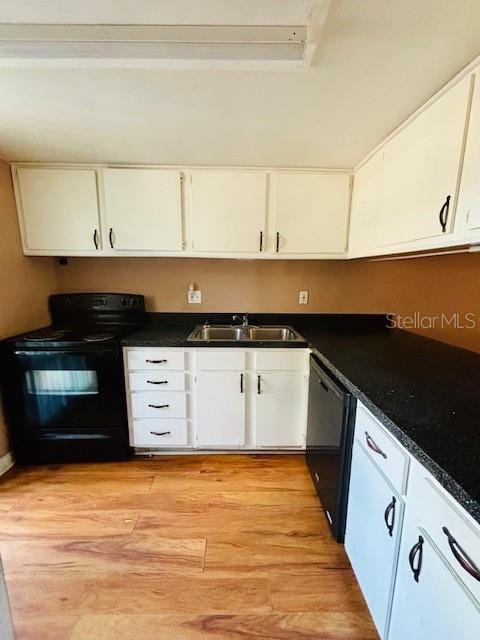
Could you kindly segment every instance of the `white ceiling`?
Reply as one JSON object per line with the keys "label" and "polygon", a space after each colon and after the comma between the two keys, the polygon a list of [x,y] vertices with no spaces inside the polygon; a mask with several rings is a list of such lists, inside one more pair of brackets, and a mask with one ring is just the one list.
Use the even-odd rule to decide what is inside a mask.
{"label": "white ceiling", "polygon": [[[467,63],[480,53],[480,2],[474,0],[333,0],[323,36],[312,67],[307,70],[277,71],[56,68],[0,68],[0,156],[13,160],[298,166],[351,167]],[[70,0],[1,0],[0,23],[13,22],[212,24],[303,24],[310,0],[143,0]]]}

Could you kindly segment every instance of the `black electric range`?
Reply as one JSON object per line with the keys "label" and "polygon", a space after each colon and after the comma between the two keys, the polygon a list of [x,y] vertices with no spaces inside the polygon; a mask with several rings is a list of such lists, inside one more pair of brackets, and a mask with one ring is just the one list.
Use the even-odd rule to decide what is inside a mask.
{"label": "black electric range", "polygon": [[103,293],[56,294],[49,299],[49,308],[52,319],[51,326],[12,337],[2,343],[2,380],[3,402],[17,461],[29,463],[40,463],[124,459],[129,455],[128,432],[122,354],[120,340],[131,332],[141,327],[145,321],[144,297],[139,295]]}

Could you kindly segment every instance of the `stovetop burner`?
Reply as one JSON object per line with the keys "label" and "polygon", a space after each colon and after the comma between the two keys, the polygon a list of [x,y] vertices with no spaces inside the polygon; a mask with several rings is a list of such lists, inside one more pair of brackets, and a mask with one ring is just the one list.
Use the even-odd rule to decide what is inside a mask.
{"label": "stovetop burner", "polygon": [[52,341],[57,340],[63,337],[66,332],[62,330],[48,329],[40,330],[24,336],[25,341]]}
{"label": "stovetop burner", "polygon": [[102,333],[98,333],[86,335],[84,338],[84,341],[89,342],[95,342],[106,341],[114,338],[115,336],[111,333],[104,332]]}

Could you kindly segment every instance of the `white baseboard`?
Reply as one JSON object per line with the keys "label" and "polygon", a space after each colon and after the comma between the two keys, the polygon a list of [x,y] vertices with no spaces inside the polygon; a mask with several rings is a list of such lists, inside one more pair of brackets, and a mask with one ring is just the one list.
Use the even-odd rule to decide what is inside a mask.
{"label": "white baseboard", "polygon": [[7,452],[4,456],[0,458],[0,476],[9,470],[14,464],[14,460],[11,452]]}

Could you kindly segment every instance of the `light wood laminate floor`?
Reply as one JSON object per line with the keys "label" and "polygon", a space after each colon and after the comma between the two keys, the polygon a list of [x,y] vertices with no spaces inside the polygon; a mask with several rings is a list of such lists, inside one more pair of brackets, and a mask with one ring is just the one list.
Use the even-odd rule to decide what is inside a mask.
{"label": "light wood laminate floor", "polygon": [[120,463],[68,465],[16,468],[0,479],[0,551],[4,564],[17,640],[328,640],[374,640],[378,638],[342,546],[332,541],[302,456],[258,455],[207,455],[199,456],[165,456]]}

